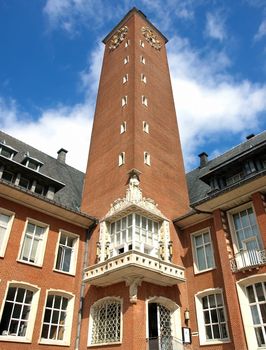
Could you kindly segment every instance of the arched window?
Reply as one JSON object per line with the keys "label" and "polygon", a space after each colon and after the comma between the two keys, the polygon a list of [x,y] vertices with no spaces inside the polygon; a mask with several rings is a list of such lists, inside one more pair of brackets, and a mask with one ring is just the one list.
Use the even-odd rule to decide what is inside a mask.
{"label": "arched window", "polygon": [[37,309],[39,294],[39,289],[35,286],[30,285],[26,283],[16,282],[10,282],[7,291],[0,323],[0,339],[14,341],[31,341],[32,333]]}
{"label": "arched window", "polygon": [[48,291],[46,300],[45,309],[42,327],[41,338],[41,343],[46,344],[55,344],[70,345],[70,337],[72,318],[73,314],[74,300],[74,296],[63,291],[54,290],[56,291]]}
{"label": "arched window", "polygon": [[223,297],[222,290],[217,288],[204,291],[197,293],[195,297],[196,305],[197,316],[199,328],[199,332],[200,344],[205,344],[219,342],[223,341],[228,342],[229,340],[229,335],[227,323],[227,319]]}
{"label": "arched window", "polygon": [[89,339],[90,345],[98,344],[102,344],[115,343],[121,342],[122,337],[121,330],[122,318],[121,314],[122,310],[121,300],[118,298],[112,298],[108,297],[98,301],[91,307],[90,324],[90,332]]}

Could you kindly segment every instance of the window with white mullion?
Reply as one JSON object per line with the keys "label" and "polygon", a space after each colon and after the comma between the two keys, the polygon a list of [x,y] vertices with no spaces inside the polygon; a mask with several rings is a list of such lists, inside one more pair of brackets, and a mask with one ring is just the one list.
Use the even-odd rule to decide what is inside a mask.
{"label": "window with white mullion", "polygon": [[243,210],[237,213],[233,214],[233,223],[237,241],[239,250],[257,250],[261,248],[261,243],[255,216],[252,207]]}
{"label": "window with white mullion", "polygon": [[228,337],[227,323],[226,321],[223,302],[222,295],[220,293],[207,295],[202,298],[202,304],[206,336],[206,340],[227,339]]}
{"label": "window with white mullion", "polygon": [[0,255],[3,255],[4,245],[4,244],[7,239],[9,224],[11,219],[11,215],[3,214],[5,213],[0,213]]}
{"label": "window with white mullion", "polygon": [[266,345],[266,282],[260,282],[252,285],[247,286],[246,289],[251,313],[252,317],[253,325],[257,341],[258,348],[263,347],[263,349]]}
{"label": "window with white mullion", "polygon": [[45,228],[39,226],[32,223],[28,223],[27,226],[24,237],[22,249],[20,256],[21,260],[33,263],[37,263],[39,256],[39,251],[41,250],[41,246],[43,243]]}
{"label": "window with white mullion", "polygon": [[197,271],[201,271],[215,267],[214,266],[214,258],[210,234],[208,231],[203,233],[195,234],[193,236],[193,240],[195,256]]}
{"label": "window with white mullion", "polygon": [[56,264],[55,268],[60,271],[69,272],[73,272],[74,259],[75,247],[77,239],[78,238],[74,236],[63,232],[61,232],[60,235]]}
{"label": "window with white mullion", "polygon": [[68,300],[65,296],[49,294],[47,298],[43,324],[41,337],[44,339],[49,339],[53,340],[60,341],[64,340],[65,328],[65,322],[67,314]]}
{"label": "window with white mullion", "polygon": [[158,237],[159,227],[158,223],[150,219],[135,213],[133,213],[117,221],[110,224],[110,237],[112,256],[118,254],[128,251],[132,249],[137,250],[154,255],[158,256],[158,243],[159,239]]}
{"label": "window with white mullion", "polygon": [[6,336],[10,336],[25,337],[29,319],[29,315],[33,296],[33,292],[29,290],[23,288],[15,287],[9,287],[1,320],[0,325],[0,334]]}

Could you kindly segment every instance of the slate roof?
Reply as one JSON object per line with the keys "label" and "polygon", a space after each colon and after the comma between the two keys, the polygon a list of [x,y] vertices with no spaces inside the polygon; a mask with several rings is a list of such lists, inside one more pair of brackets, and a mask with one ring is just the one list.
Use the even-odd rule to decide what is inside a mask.
{"label": "slate roof", "polygon": [[201,179],[207,177],[220,168],[228,165],[238,159],[245,156],[249,153],[262,146],[266,145],[266,131],[263,132],[236,146],[219,156],[211,160],[209,160],[205,167],[195,169],[186,174],[187,181],[189,193],[190,203],[194,203],[198,202],[207,197],[209,192],[211,188]]}
{"label": "slate roof", "polygon": [[57,204],[61,205],[73,210],[78,211],[81,203],[81,198],[83,185],[84,173],[64,163],[63,163],[41,151],[1,131],[0,132],[0,142],[12,147],[18,152],[12,159],[16,162],[21,163],[28,151],[30,157],[37,159],[43,163],[39,171],[39,173],[54,179],[66,185],[55,193],[54,200]]}
{"label": "slate roof", "polygon": [[[79,210],[81,200],[84,176],[84,173],[64,163],[62,163],[56,159],[17,139],[1,131],[0,132],[0,142],[4,142],[19,152],[12,159],[20,164],[25,157],[25,153],[29,152],[30,157],[35,158],[44,163],[39,172],[56,180],[65,184],[65,186],[56,193],[54,199],[56,203],[67,207],[73,210]],[[266,131],[265,131],[238,145],[219,156],[209,161],[205,167],[194,169],[186,174],[190,201],[191,204],[198,202],[207,197],[210,190],[210,187],[201,178],[207,176],[221,167],[226,165],[242,156],[244,156],[258,147],[266,144]]]}

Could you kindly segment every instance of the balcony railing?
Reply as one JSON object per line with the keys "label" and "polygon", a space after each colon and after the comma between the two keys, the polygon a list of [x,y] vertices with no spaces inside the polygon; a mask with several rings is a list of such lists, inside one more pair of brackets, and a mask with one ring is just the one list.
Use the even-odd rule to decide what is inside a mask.
{"label": "balcony railing", "polygon": [[84,277],[84,281],[96,286],[104,286],[117,283],[125,280],[126,277],[135,276],[135,277],[139,276],[144,281],[156,284],[158,285],[169,286],[185,281],[184,271],[184,267],[176,265],[172,263],[164,261],[158,258],[150,256],[141,252],[132,250],[111,258],[105,261],[89,267],[84,270],[85,275]]}
{"label": "balcony railing", "polygon": [[184,350],[183,340],[170,336],[163,336],[161,337],[156,337],[148,338],[147,341],[147,345],[146,350]]}
{"label": "balcony railing", "polygon": [[236,271],[247,269],[266,264],[266,250],[244,250],[237,253],[236,253],[234,258],[230,260],[231,268],[232,272],[238,272]]}

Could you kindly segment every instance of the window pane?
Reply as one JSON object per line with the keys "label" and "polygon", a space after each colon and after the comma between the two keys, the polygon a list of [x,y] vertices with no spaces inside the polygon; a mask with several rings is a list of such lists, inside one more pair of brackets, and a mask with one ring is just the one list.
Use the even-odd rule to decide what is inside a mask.
{"label": "window pane", "polygon": [[204,248],[202,247],[198,248],[197,247],[197,251],[198,265],[198,269],[201,270],[206,269],[205,257],[204,252]]}
{"label": "window pane", "polygon": [[248,298],[250,303],[253,302],[255,302],[255,296],[252,284],[251,286],[248,286],[247,288]]}
{"label": "window pane", "polygon": [[262,283],[256,283],[255,285],[257,297],[258,299],[258,301],[264,301],[265,299],[264,291],[263,290]]}

